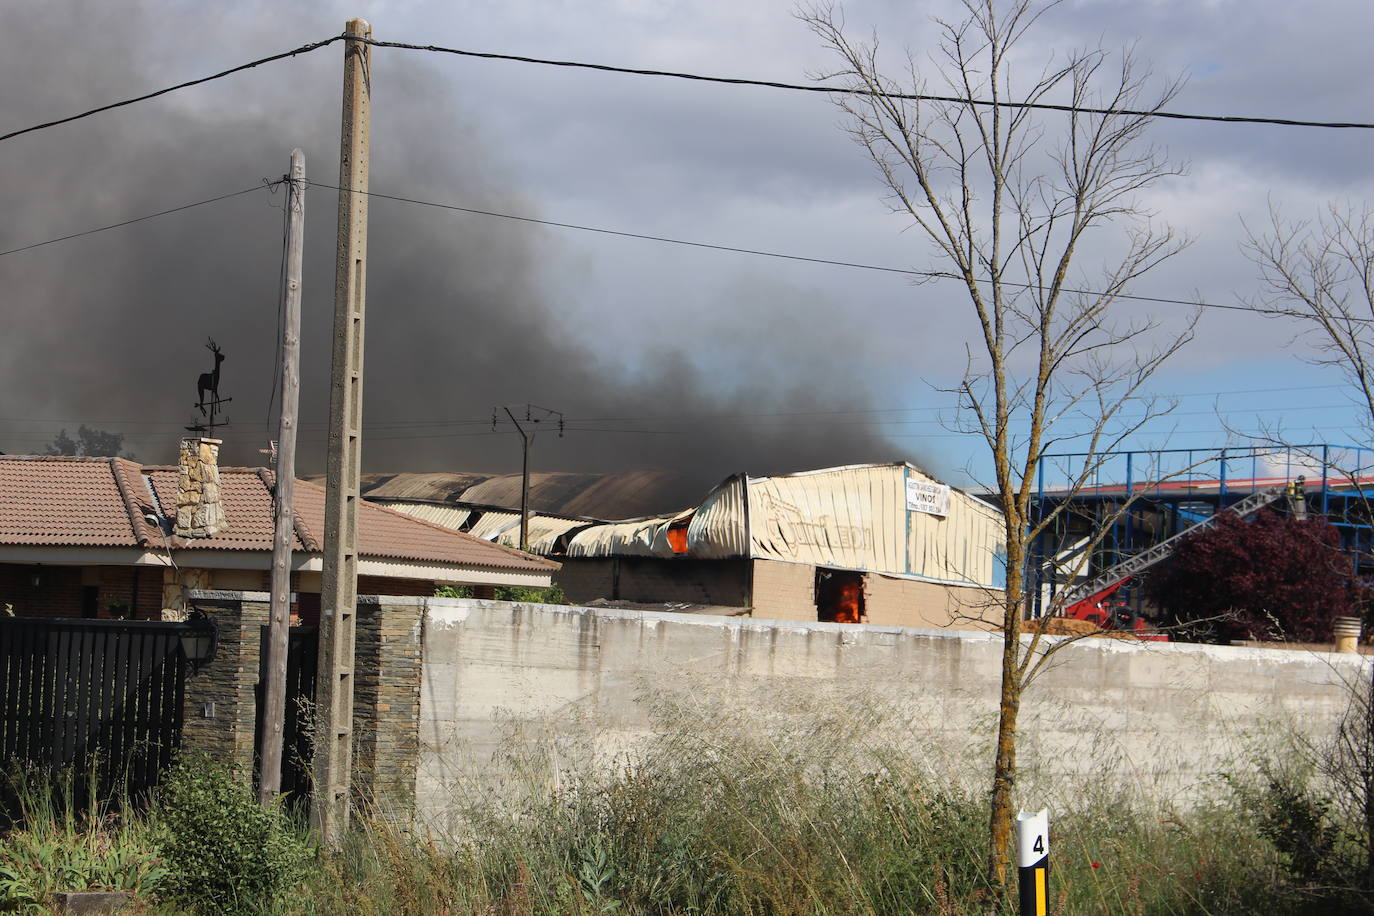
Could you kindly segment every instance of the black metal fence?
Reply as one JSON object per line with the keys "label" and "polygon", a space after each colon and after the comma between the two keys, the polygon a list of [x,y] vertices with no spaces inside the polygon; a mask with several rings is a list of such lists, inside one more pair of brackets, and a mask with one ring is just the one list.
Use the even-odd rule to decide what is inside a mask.
{"label": "black metal fence", "polygon": [[180,743],[187,662],[180,639],[189,626],[177,623],[20,618],[0,618],[0,766],[25,763],[50,772],[68,772],[80,787],[96,786],[103,797],[120,788],[137,795],[154,786]]}

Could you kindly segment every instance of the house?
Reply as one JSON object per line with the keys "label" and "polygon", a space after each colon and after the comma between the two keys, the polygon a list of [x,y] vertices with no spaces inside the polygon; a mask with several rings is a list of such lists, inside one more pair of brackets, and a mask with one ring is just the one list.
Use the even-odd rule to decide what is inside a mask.
{"label": "house", "polygon": [[[711,613],[749,613],[757,617],[917,626],[984,626],[995,622],[1001,589],[1005,584],[1005,523],[1002,513],[988,502],[944,484],[908,462],[836,467],[769,477],[733,476],[715,488],[697,506],[667,514],[618,521],[547,512],[534,512],[528,522],[528,551],[562,562],[554,578],[573,602],[628,606],[655,604]],[[406,490],[408,474],[366,493],[366,498],[498,544],[519,544],[519,509],[457,500],[385,495]]]}
{"label": "house", "polygon": [[[196,589],[266,590],[270,587],[274,474],[268,468],[218,467],[216,440],[184,441],[179,466],[144,466],[128,459],[0,455],[0,600],[16,616],[152,619],[178,619],[185,614],[184,591]],[[363,502],[359,511],[359,594],[432,595],[437,585],[471,585],[483,590],[499,585],[547,586],[558,563]],[[325,495],[320,485],[298,480],[294,492],[295,511],[292,574],[296,613],[308,623],[318,618]],[[186,527],[210,519],[213,525]]]}

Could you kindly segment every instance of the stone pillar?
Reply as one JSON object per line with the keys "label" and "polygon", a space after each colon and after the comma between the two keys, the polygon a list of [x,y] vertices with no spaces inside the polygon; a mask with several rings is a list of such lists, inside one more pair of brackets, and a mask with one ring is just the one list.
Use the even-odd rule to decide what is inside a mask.
{"label": "stone pillar", "polygon": [[188,608],[186,600],[187,591],[196,591],[209,589],[211,581],[211,571],[204,569],[163,567],[161,620],[172,622],[185,622],[188,618]]}
{"label": "stone pillar", "polygon": [[256,723],[255,691],[259,676],[260,630],[268,621],[270,597],[262,592],[197,591],[187,595],[217,626],[217,644],[214,657],[188,676],[184,695],[182,745],[185,749],[205,752],[213,758],[229,762],[241,779],[252,779]]}
{"label": "stone pillar", "polygon": [[179,478],[177,500],[177,512],[174,529],[177,535],[188,538],[208,537],[228,527],[220,496],[218,465],[218,452],[221,440],[205,437],[189,437],[181,440],[179,452]]}
{"label": "stone pillar", "polygon": [[353,787],[356,797],[392,808],[410,809],[413,805],[419,745],[419,717],[422,622],[426,603],[424,598],[361,596],[358,600],[353,728],[354,732]]}

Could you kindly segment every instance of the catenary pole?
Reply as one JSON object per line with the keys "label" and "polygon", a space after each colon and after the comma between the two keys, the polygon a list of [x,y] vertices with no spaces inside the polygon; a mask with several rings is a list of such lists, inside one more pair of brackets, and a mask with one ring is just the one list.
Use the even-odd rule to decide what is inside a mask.
{"label": "catenary pole", "polygon": [[348,825],[352,739],[353,673],[357,595],[357,517],[361,455],[364,332],[371,74],[370,59],[371,26],[363,19],[352,19],[346,25],[340,161],[334,331],[331,364],[331,388],[319,650],[311,822],[325,844],[337,847]]}
{"label": "catenary pole", "polygon": [[299,395],[299,364],[304,220],[305,165],[303,151],[294,148],[290,156],[287,199],[286,268],[281,363],[281,386],[282,398],[275,455],[274,534],[271,580],[271,597],[263,721],[261,737],[258,797],[260,804],[267,808],[280,792],[291,588],[290,579],[294,518],[293,500]]}
{"label": "catenary pole", "polygon": [[522,479],[520,513],[520,525],[519,546],[523,550],[528,548],[528,516],[529,468],[529,452],[531,437],[522,426],[508,407],[502,407],[506,414],[522,438]]}

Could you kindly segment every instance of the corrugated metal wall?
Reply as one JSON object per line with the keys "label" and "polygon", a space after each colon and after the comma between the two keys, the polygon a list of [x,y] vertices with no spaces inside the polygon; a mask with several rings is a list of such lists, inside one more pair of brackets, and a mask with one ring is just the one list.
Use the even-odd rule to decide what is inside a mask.
{"label": "corrugated metal wall", "polygon": [[688,527],[688,552],[692,557],[711,559],[746,557],[750,553],[746,525],[746,479],[742,474],[730,478],[713,490],[696,510]]}
{"label": "corrugated metal wall", "polygon": [[751,478],[747,484],[752,556],[814,565],[905,573],[905,523],[903,477],[901,466],[864,466],[769,478]]}
{"label": "corrugated metal wall", "polygon": [[[947,516],[907,510],[907,481],[940,483],[909,464],[851,466],[768,478],[732,477],[713,490],[698,508],[677,514],[633,521],[596,523],[570,538],[567,557],[677,557],[666,537],[672,525],[687,521],[687,557],[698,559],[756,558],[915,577],[942,582],[1001,588],[1005,581],[1005,529],[998,509],[962,492],[951,490]],[[529,526],[531,551],[550,555],[558,538],[588,522],[532,514]],[[518,512],[484,511],[470,532],[475,536],[511,546],[519,544]],[[469,519],[468,509],[416,504],[394,504],[401,511],[454,528]]]}
{"label": "corrugated metal wall", "polygon": [[939,483],[910,465],[848,467],[794,475],[749,480],[749,512],[753,557],[922,577],[937,581],[996,587],[1004,583],[998,559],[1005,556],[1005,533],[1000,513],[990,505],[958,491],[951,491],[948,516],[906,510],[906,483],[908,479]]}
{"label": "corrugated metal wall", "polygon": [[[1005,586],[1005,528],[1001,512],[980,500],[954,490],[951,495],[949,516],[943,518],[919,512],[907,512],[910,522],[907,547],[910,564],[909,573],[940,581],[963,582],[989,587]],[[906,472],[913,477],[930,479],[912,467]]]}

